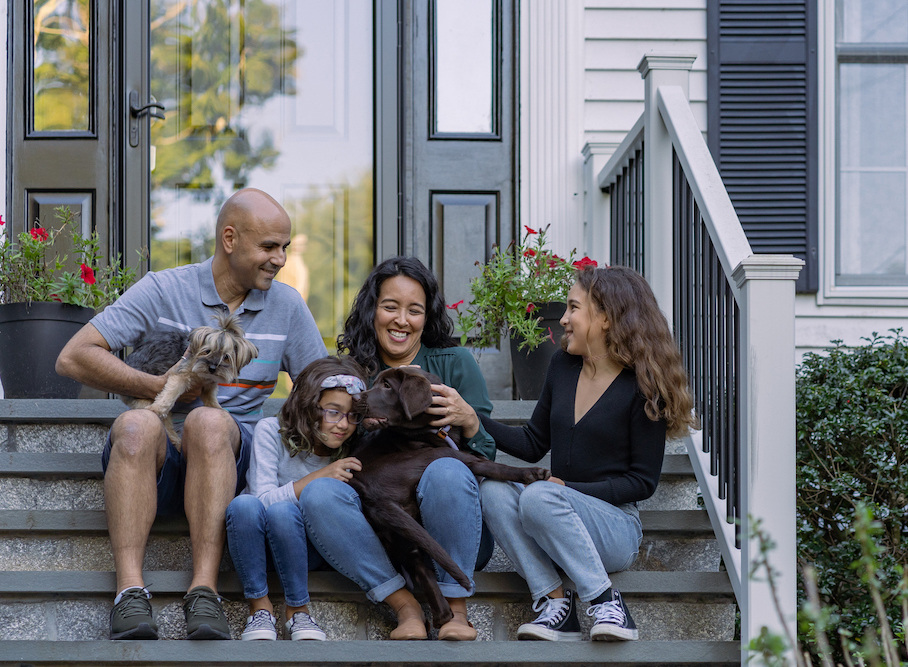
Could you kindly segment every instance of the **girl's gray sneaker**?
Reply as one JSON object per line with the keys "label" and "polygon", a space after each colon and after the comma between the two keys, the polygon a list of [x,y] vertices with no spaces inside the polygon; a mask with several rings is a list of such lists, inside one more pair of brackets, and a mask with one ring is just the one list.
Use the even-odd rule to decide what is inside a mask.
{"label": "girl's gray sneaker", "polygon": [[277,640],[276,621],[275,617],[271,613],[264,609],[260,609],[247,618],[247,623],[241,635],[241,640]]}
{"label": "girl's gray sneaker", "polygon": [[286,631],[285,635],[289,635],[291,640],[317,640],[322,641],[326,640],[326,634],[312,618],[309,614],[301,611],[293,614],[292,619],[285,624]]}

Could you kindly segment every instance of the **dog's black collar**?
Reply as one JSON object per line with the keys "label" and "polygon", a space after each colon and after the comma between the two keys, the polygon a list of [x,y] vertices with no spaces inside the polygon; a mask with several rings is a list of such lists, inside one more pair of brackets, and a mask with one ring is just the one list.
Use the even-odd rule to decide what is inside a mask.
{"label": "dog's black collar", "polygon": [[446,426],[439,428],[435,435],[441,439],[446,441],[449,446],[456,450],[459,449],[456,444],[450,436],[449,432],[451,428],[451,425],[446,425]]}

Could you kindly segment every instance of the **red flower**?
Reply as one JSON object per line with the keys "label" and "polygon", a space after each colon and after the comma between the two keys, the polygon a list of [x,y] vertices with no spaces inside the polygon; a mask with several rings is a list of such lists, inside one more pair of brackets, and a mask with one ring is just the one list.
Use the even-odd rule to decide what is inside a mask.
{"label": "red flower", "polygon": [[536,307],[534,303],[528,303],[526,310],[526,313],[531,313]]}
{"label": "red flower", "polygon": [[56,294],[51,294],[49,295],[52,300],[56,302],[62,302],[62,299]]}
{"label": "red flower", "polygon": [[36,228],[32,228],[30,231],[31,236],[36,240],[42,241],[47,241],[49,237],[48,231],[40,226]]}
{"label": "red flower", "polygon": [[4,225],[5,223],[5,221],[3,219],[2,214],[0,214],[0,226]]}
{"label": "red flower", "polygon": [[446,305],[447,308],[456,310],[461,305],[464,303],[464,300],[460,300],[459,302],[449,305]]}
{"label": "red flower", "polygon": [[532,249],[526,249],[523,253],[524,258],[525,257],[535,257],[536,253],[536,251]]}
{"label": "red flower", "polygon": [[577,269],[581,270],[587,267],[592,267],[594,268],[598,266],[597,262],[585,256],[581,260],[573,262],[572,266]]}
{"label": "red flower", "polygon": [[528,235],[533,235],[538,234],[538,231],[533,229],[526,225],[524,225],[525,228]]}
{"label": "red flower", "polygon": [[93,269],[85,264],[81,264],[81,276],[83,281],[88,284],[91,285],[95,284],[96,281]]}

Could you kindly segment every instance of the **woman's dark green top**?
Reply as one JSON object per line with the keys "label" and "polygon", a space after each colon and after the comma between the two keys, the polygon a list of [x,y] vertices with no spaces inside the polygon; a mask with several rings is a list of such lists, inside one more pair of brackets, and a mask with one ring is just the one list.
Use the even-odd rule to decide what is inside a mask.
{"label": "woman's dark green top", "polygon": [[[466,402],[480,415],[490,416],[492,408],[485,381],[478,365],[469,350],[461,347],[439,348],[429,348],[423,345],[411,363],[419,366],[424,370],[440,377],[443,383],[457,390]],[[461,448],[468,448],[490,460],[494,460],[496,451],[495,441],[480,423],[479,429],[474,437],[461,444]],[[381,360],[379,371],[389,368]],[[370,387],[374,380],[373,376],[370,380]]]}

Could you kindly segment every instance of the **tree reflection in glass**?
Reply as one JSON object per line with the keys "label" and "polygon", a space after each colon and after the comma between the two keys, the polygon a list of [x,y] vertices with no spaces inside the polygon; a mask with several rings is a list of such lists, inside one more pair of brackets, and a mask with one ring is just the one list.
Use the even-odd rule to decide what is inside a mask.
{"label": "tree reflection in glass", "polygon": [[33,8],[33,111],[32,126],[34,131],[90,131],[90,59],[91,21],[89,0],[34,0]]}

